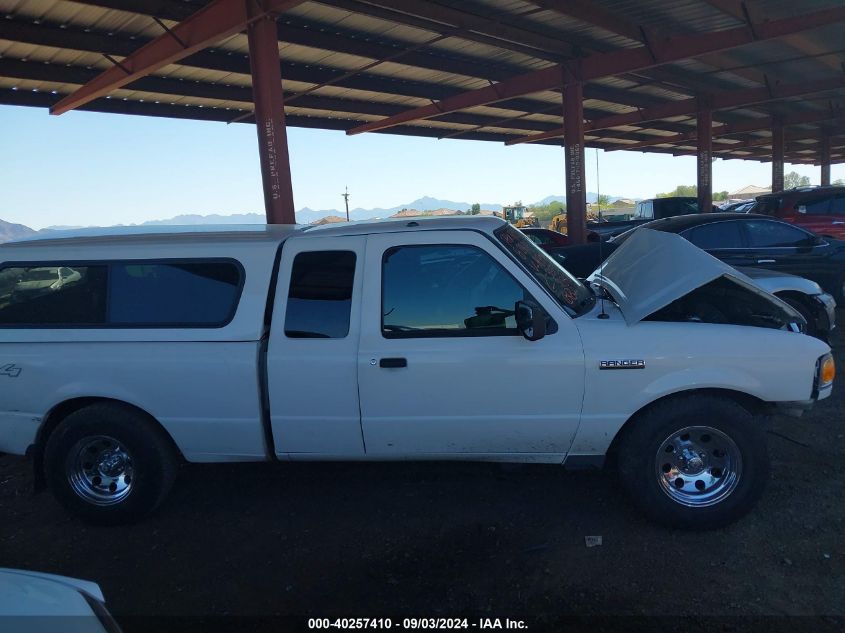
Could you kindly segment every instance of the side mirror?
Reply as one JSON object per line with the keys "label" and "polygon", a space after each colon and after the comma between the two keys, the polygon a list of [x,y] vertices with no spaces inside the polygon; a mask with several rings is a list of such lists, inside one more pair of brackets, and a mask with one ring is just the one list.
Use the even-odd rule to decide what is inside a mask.
{"label": "side mirror", "polygon": [[518,331],[529,341],[535,341],[543,338],[546,334],[546,320],[547,316],[544,310],[536,303],[532,301],[518,301],[515,305],[515,317]]}

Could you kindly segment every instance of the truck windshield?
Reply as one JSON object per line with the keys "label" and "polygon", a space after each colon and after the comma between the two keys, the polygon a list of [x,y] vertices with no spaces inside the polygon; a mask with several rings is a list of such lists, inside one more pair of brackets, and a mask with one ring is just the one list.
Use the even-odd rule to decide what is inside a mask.
{"label": "truck windshield", "polygon": [[563,306],[578,315],[583,314],[591,308],[595,299],[593,292],[563,268],[519,230],[510,225],[500,227],[494,233],[508,252],[513,255],[544,288]]}

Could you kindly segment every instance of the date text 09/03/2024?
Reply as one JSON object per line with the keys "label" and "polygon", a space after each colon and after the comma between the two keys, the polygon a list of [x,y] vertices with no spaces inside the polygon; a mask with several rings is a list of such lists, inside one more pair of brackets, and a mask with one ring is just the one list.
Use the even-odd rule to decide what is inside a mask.
{"label": "date text 09/03/2024", "polygon": [[524,620],[505,618],[480,618],[476,620],[465,618],[405,618],[395,621],[389,618],[309,618],[307,628],[311,630],[328,629],[357,630],[388,630],[392,629],[403,630],[440,630],[457,629],[466,630],[470,629],[487,630],[525,630],[529,628]]}

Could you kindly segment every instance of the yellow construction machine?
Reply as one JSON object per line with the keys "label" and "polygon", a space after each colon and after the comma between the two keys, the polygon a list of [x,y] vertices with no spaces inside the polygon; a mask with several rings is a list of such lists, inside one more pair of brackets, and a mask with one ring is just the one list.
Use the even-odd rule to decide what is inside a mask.
{"label": "yellow construction machine", "polygon": [[539,219],[528,213],[526,206],[519,202],[512,205],[503,207],[502,216],[507,222],[518,228],[539,227]]}

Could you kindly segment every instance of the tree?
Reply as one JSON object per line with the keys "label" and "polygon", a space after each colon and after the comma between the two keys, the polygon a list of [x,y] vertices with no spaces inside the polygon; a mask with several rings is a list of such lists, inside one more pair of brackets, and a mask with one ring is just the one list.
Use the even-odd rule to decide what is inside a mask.
{"label": "tree", "polygon": [[655,196],[658,198],[673,197],[693,197],[697,196],[697,185],[679,185],[674,190],[667,193],[659,193]]}
{"label": "tree", "polygon": [[541,221],[547,221],[560,214],[565,213],[566,209],[566,205],[563,202],[553,201],[550,203],[545,205],[533,206],[528,209],[531,213]]}
{"label": "tree", "polygon": [[714,201],[723,201],[727,200],[729,196],[729,192],[725,191],[721,191],[719,192],[713,192],[712,199]]}
{"label": "tree", "polygon": [[611,203],[610,202],[610,197],[607,195],[599,195],[597,199],[597,203],[600,207],[604,208],[608,207]]}
{"label": "tree", "polygon": [[807,176],[802,176],[796,172],[792,171],[784,175],[784,189],[790,189],[798,187],[810,186],[810,178]]}
{"label": "tree", "polygon": [[481,209],[479,203],[475,203],[471,205],[470,214],[473,215],[477,215],[479,214]]}
{"label": "tree", "polygon": [[845,180],[841,179],[836,179],[832,184],[834,185],[841,186],[845,185]]}

